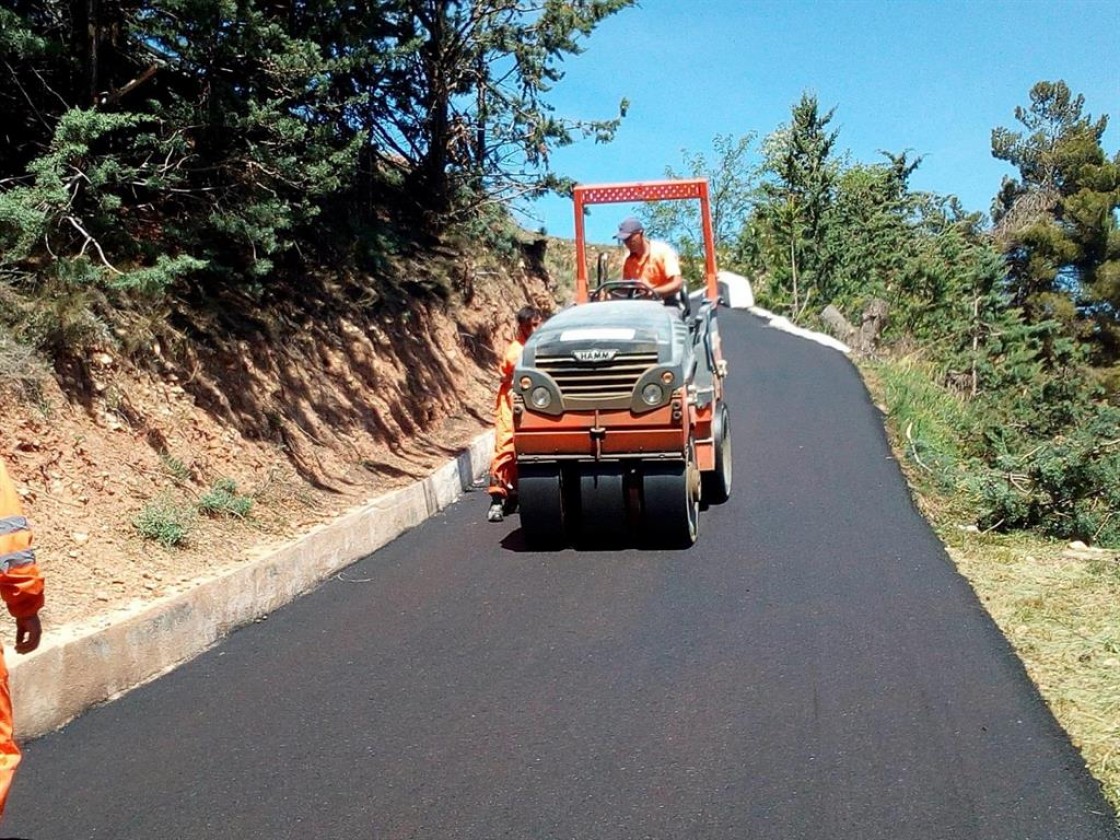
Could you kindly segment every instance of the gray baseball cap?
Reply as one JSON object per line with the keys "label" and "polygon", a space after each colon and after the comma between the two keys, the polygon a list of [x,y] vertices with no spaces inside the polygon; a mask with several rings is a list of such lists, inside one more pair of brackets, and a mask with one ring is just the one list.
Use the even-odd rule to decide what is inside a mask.
{"label": "gray baseball cap", "polygon": [[613,237],[623,242],[633,234],[643,232],[644,228],[641,222],[635,217],[630,216],[624,219],[619,226],[618,233]]}

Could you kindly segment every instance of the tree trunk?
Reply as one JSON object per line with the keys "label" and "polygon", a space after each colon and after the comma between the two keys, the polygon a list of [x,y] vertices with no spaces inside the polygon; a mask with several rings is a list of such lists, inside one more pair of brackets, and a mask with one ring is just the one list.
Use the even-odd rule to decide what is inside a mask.
{"label": "tree trunk", "polygon": [[791,272],[792,280],[793,303],[792,310],[795,321],[800,311],[799,302],[798,277],[796,255],[796,242],[791,232],[790,251]]}
{"label": "tree trunk", "polygon": [[81,69],[82,78],[78,88],[82,101],[82,107],[96,106],[99,82],[98,63],[98,50],[100,23],[100,0],[72,0],[71,7],[74,46]]}
{"label": "tree trunk", "polygon": [[447,45],[446,11],[440,1],[430,7],[431,13],[426,22],[431,37],[422,51],[428,83],[428,126],[427,149],[420,168],[423,187],[427,194],[422,202],[426,211],[430,211],[436,219],[445,213],[449,205],[449,193],[446,174],[448,155],[450,92],[448,88],[444,58]]}

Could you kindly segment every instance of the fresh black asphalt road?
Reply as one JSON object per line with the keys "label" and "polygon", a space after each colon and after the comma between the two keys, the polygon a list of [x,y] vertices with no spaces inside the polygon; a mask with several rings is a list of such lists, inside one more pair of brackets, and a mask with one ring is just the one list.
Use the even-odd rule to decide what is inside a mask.
{"label": "fresh black asphalt road", "polygon": [[744,312],[721,315],[730,379],[736,483],[731,501],[702,513],[700,542],[689,551],[592,550],[533,553],[522,550],[516,515],[499,525],[485,523],[486,496],[474,494],[263,622],[246,627],[188,665],[28,745],[1,834],[34,840],[135,839],[430,838],[607,840],[613,838],[797,840],[1103,840],[1117,836],[1108,806],[1006,643],[913,507],[873,407],[852,365],[841,353],[773,329]]}

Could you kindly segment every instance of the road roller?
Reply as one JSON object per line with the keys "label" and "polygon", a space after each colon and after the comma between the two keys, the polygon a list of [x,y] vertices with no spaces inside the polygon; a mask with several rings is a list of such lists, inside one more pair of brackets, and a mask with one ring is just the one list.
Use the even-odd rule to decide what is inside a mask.
{"label": "road roller", "polygon": [[[698,539],[701,509],[728,500],[732,484],[731,426],[723,389],[728,369],[721,353],[717,316],[720,304],[707,180],[680,180],[575,186],[574,191],[577,268],[574,302],[546,321],[529,338],[513,377],[514,448],[516,453],[521,531],[528,545],[539,548],[621,542],[655,548],[688,548]],[[667,307],[645,283],[609,277],[603,259],[598,262],[595,286],[590,285],[584,238],[584,209],[591,204],[668,200],[699,201],[705,251],[703,288],[683,295],[685,306]]]}

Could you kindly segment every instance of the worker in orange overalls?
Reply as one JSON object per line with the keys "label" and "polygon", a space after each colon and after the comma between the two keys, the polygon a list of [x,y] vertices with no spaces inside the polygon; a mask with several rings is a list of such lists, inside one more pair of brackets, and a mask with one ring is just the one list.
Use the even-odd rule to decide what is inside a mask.
{"label": "worker in orange overalls", "polygon": [[[38,648],[41,636],[41,626],[38,614],[44,603],[44,581],[36,564],[30,528],[23,512],[21,500],[4,464],[0,461],[0,595],[16,622],[15,650],[22,655]],[[2,815],[21,754],[14,738],[13,714],[7,669],[0,654],[0,815]]]}
{"label": "worker in orange overalls", "polygon": [[628,217],[621,222],[615,238],[624,244],[628,252],[623,268],[622,280],[639,280],[650,285],[666,305],[680,309],[686,306],[682,296],[686,294],[678,254],[668,243],[646,238],[642,224],[636,217]]}
{"label": "worker in orange overalls", "polygon": [[541,323],[542,315],[540,310],[531,306],[524,306],[516,315],[518,327],[517,336],[508,346],[498,365],[500,381],[495,407],[495,448],[490,468],[489,489],[491,504],[487,514],[488,522],[501,522],[506,512],[512,510],[516,499],[516,456],[514,448],[512,385],[513,373],[528,338]]}

